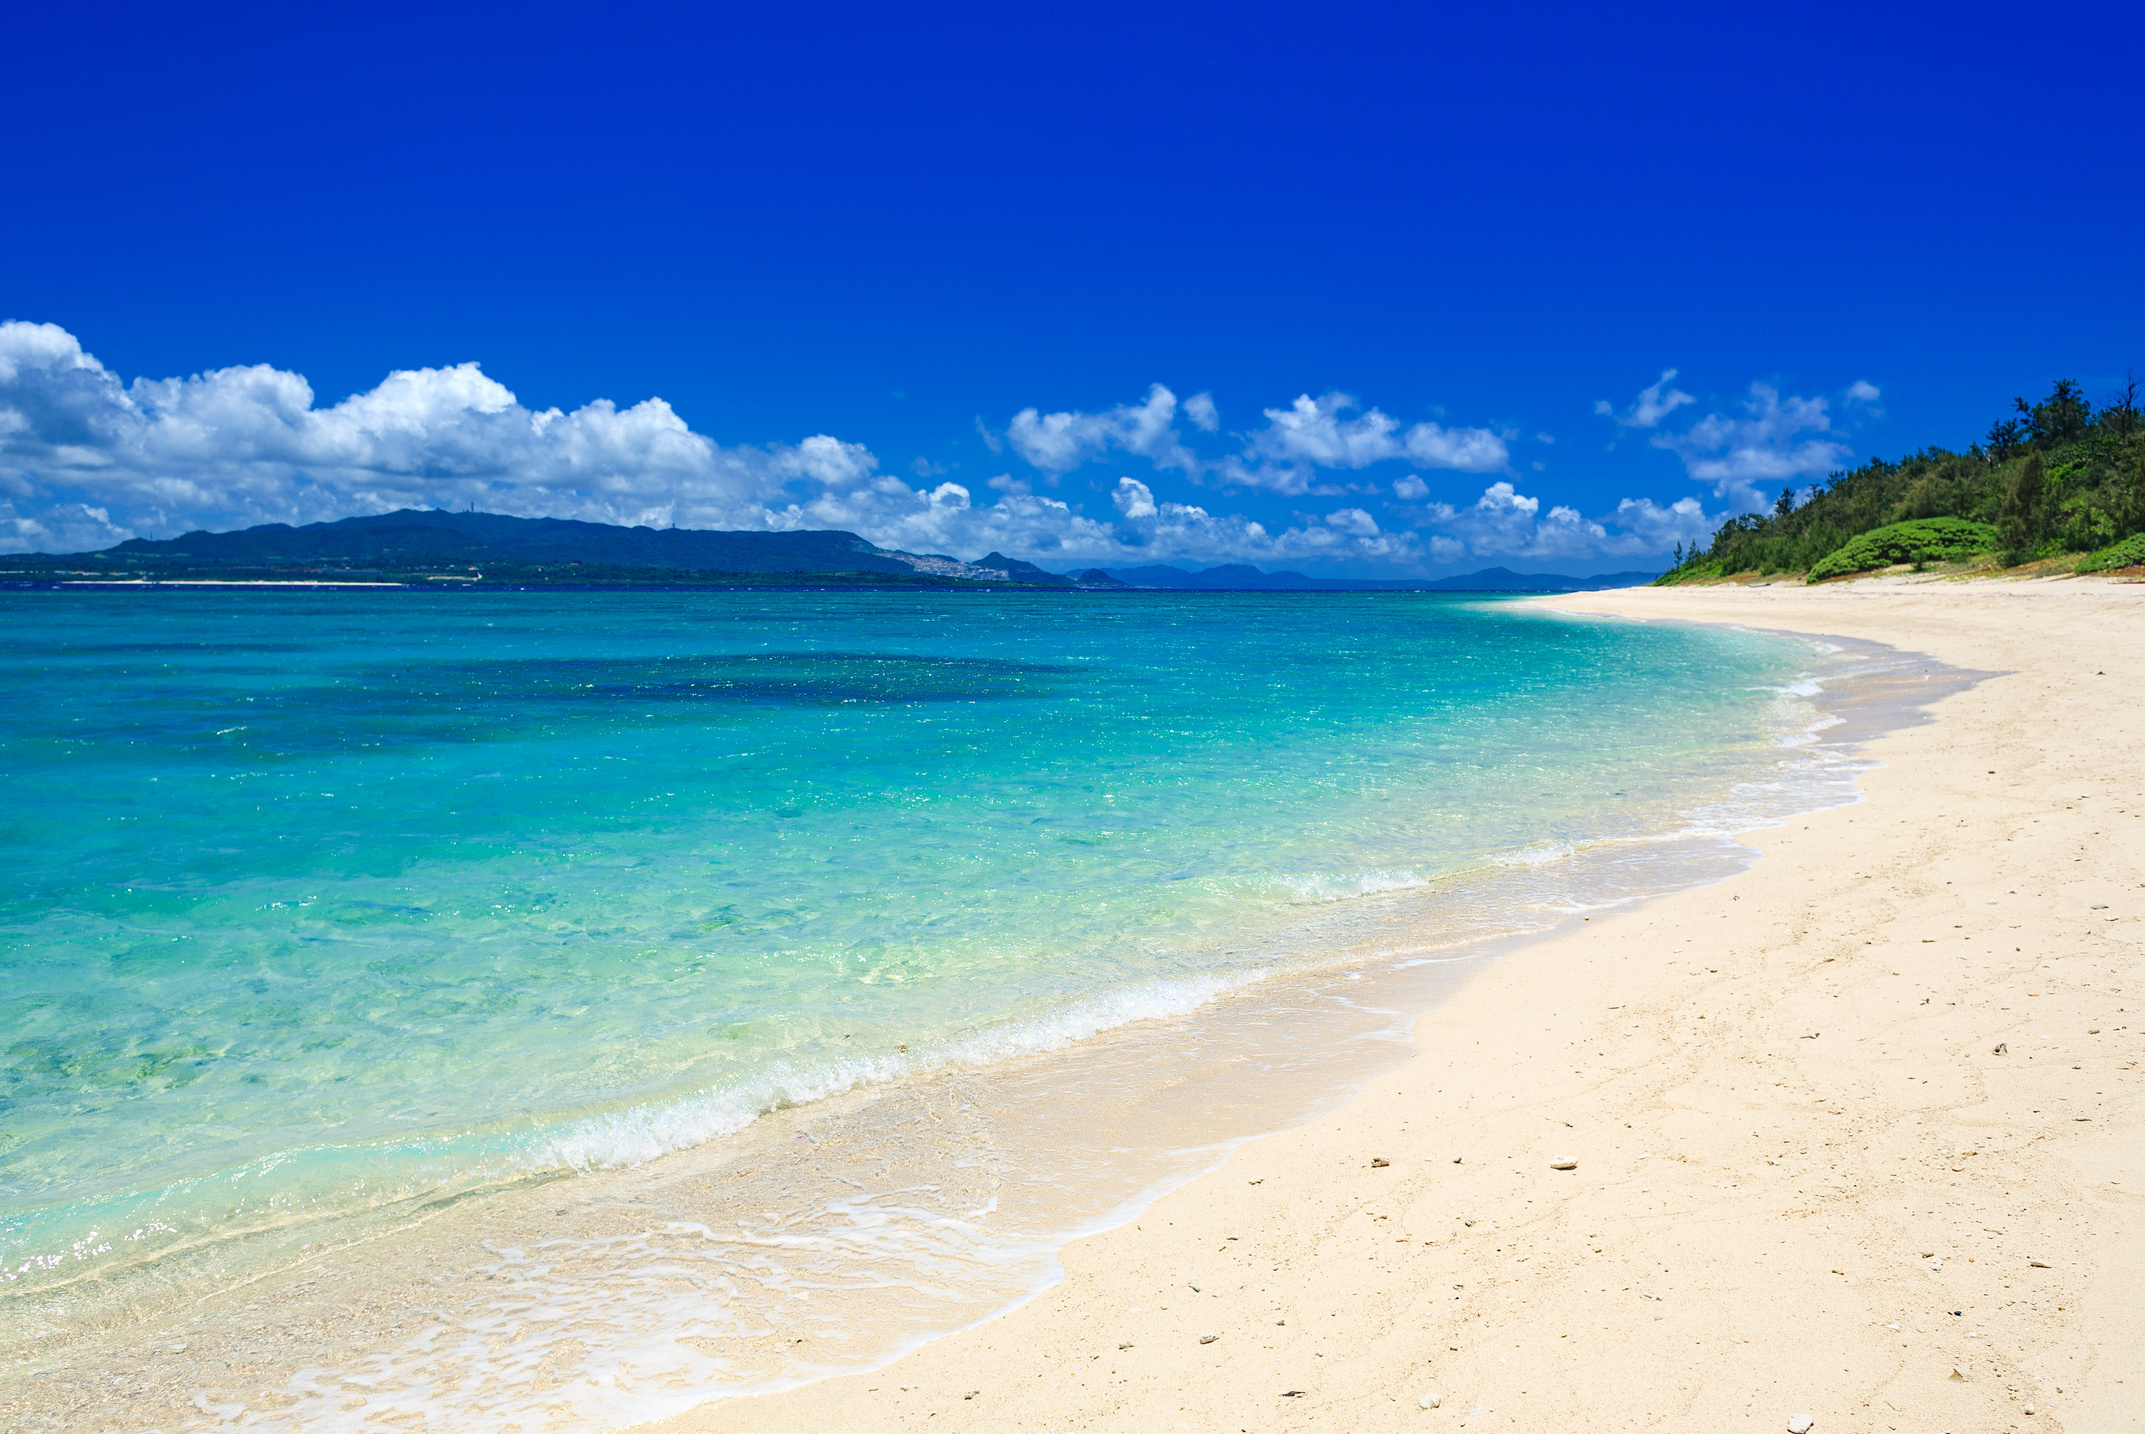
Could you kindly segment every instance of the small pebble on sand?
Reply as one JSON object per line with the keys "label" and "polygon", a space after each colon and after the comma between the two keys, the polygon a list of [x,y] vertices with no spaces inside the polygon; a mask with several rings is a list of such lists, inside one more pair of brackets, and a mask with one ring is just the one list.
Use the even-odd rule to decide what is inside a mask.
{"label": "small pebble on sand", "polygon": [[1441,1398],[1438,1393],[1432,1392],[1421,1396],[1419,1402],[1421,1409],[1434,1409],[1440,1406]]}
{"label": "small pebble on sand", "polygon": [[1796,1414],[1790,1416],[1787,1422],[1788,1434],[1805,1434],[1812,1426],[1813,1422],[1812,1417],[1806,1414]]}
{"label": "small pebble on sand", "polygon": [[1200,1336],[1199,1341],[1201,1345],[1211,1344],[1220,1338],[1219,1334],[1210,1333]]}
{"label": "small pebble on sand", "polygon": [[1551,1162],[1550,1169],[1564,1171],[1576,1170],[1577,1166],[1576,1160],[1564,1159]]}

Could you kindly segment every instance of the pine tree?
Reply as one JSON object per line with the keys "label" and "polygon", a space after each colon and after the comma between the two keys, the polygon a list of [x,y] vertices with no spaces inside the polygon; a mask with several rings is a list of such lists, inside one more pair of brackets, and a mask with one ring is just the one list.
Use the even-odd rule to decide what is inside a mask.
{"label": "pine tree", "polygon": [[2118,507],[2116,515],[2118,538],[2145,531],[2145,449],[2141,449],[2135,456],[2129,472],[2123,477],[2117,492]]}
{"label": "pine tree", "polygon": [[2045,539],[2047,526],[2047,488],[2041,455],[2037,452],[2027,457],[2007,487],[1996,527],[2003,544],[2006,565],[2014,565],[2031,560]]}

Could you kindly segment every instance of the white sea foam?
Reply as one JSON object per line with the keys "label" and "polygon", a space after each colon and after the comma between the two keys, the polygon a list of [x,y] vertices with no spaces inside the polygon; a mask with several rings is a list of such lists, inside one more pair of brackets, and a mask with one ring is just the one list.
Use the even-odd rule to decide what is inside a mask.
{"label": "white sea foam", "polygon": [[1332,901],[1422,887],[1430,884],[1430,879],[1416,871],[1404,869],[1385,869],[1350,873],[1297,873],[1281,875],[1275,879],[1294,899],[1306,901]]}
{"label": "white sea foam", "polygon": [[518,1162],[526,1171],[618,1169],[733,1135],[771,1111],[956,1066],[979,1067],[1060,1048],[1139,1021],[1185,1014],[1231,990],[1261,978],[1254,972],[1162,980],[1098,995],[1051,1014],[994,1026],[921,1051],[846,1058],[801,1067],[783,1063],[739,1083],[681,1098],[578,1119],[538,1135],[519,1152]]}
{"label": "white sea foam", "polygon": [[1575,847],[1569,841],[1548,841],[1529,846],[1518,851],[1502,854],[1492,859],[1495,865],[1509,867],[1542,867],[1569,859],[1575,854]]}

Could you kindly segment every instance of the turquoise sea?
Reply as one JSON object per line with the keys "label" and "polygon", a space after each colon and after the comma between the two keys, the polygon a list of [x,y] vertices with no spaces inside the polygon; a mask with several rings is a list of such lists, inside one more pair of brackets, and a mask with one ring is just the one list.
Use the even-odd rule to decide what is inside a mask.
{"label": "turquoise sea", "polygon": [[[67,1376],[9,1404],[25,1427],[100,1427],[81,1394],[141,1331],[195,1327],[158,1350],[213,1342],[217,1292],[359,1248],[419,1268],[413,1211],[457,1210],[470,1248],[507,1249],[484,1228],[516,1190],[607,1190],[746,1139],[767,1113],[1018,1064],[1139,1023],[1167,1023],[1348,962],[1405,961],[1681,883],[1676,854],[1811,799],[1800,780],[1826,653],[1788,637],[1554,617],[1505,601],[1421,595],[722,592],[13,591],[0,610],[0,1300],[11,1378]],[[263,1355],[264,1397],[180,1390],[213,1423],[362,1428],[367,1407],[321,1396],[322,1368],[378,1353],[317,1327],[306,1352]],[[508,1372],[483,1387],[426,1365],[405,1404],[441,1429],[616,1420],[656,1407],[615,1389],[545,1406]],[[580,1389],[603,1386],[600,1333],[663,1297],[591,1275]],[[716,1327],[672,1380],[782,1378],[723,1347]],[[906,1139],[895,1122],[859,1138],[884,1156]],[[544,1233],[521,1211],[517,1251]],[[702,1207],[686,1223],[745,1224]],[[725,1311],[758,1297],[732,1279]]]}

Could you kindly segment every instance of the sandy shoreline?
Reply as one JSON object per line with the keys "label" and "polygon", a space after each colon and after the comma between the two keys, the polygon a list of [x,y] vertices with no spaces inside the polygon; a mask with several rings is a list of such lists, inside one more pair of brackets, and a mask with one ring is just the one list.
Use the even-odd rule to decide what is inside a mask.
{"label": "sandy shoreline", "polygon": [[1748,837],[1765,856],[1748,874],[1599,920],[1495,966],[1418,1025],[1419,1055],[1331,1116],[1252,1144],[1124,1226],[1068,1247],[1065,1282],[1008,1316],[929,1344],[885,1368],[770,1396],[725,1400],[651,1428],[680,1431],[1535,1428],[1782,1429],[1796,1412],[1831,1430],[2145,1430],[2145,1139],[2138,1100],[2145,982],[2145,588],[2105,582],[1954,583],[1875,580],[1847,585],[1620,591],[1553,600],[1567,610],[1715,622],[1869,639],[2000,674],[1936,704],[1935,720],[1874,742],[1865,802]]}

